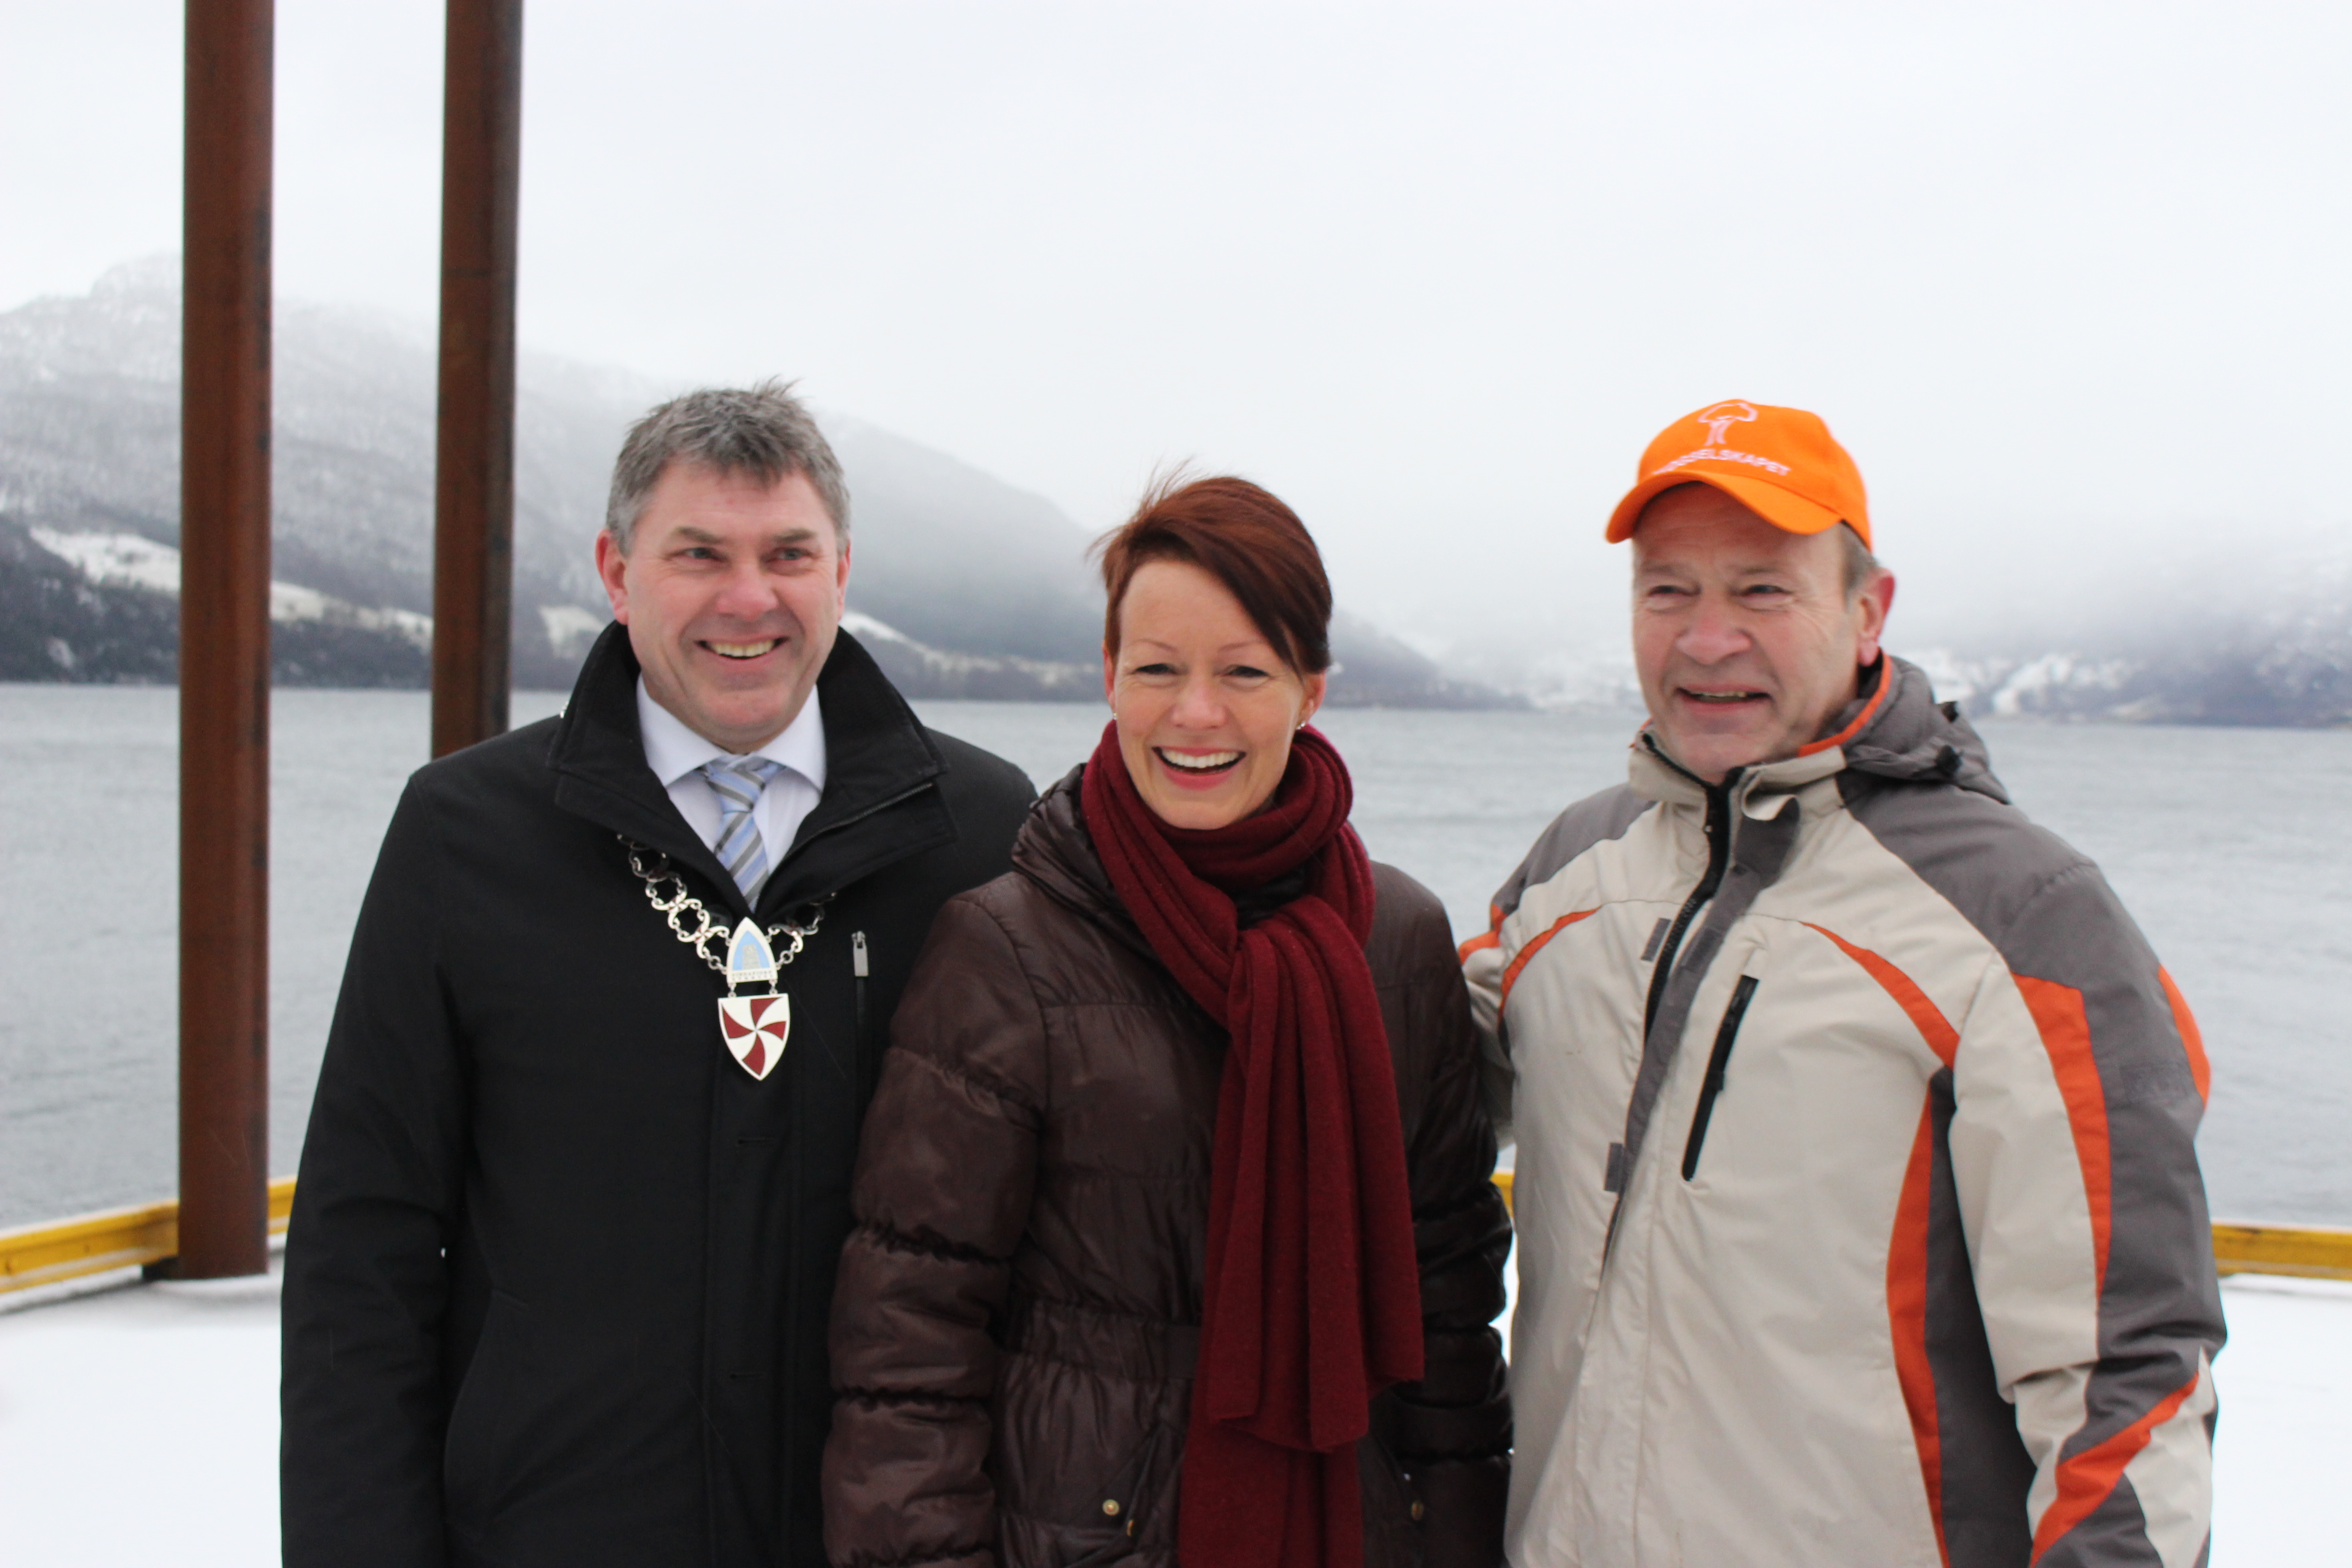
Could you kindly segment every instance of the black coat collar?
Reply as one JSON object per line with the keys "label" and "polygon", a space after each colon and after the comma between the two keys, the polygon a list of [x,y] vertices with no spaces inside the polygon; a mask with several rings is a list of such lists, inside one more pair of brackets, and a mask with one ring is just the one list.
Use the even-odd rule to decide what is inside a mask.
{"label": "black coat collar", "polygon": [[[793,844],[761,891],[761,910],[778,910],[827,896],[880,867],[953,838],[955,831],[937,786],[947,764],[909,707],[851,633],[841,631],[818,680],[826,744],[826,785],[818,805],[803,823]],[[674,864],[692,871],[737,914],[748,913],[737,886],[677,811],[646,760],[635,695],[640,669],[624,626],[609,626],[591,650],[549,747],[557,805],[669,856]]]}

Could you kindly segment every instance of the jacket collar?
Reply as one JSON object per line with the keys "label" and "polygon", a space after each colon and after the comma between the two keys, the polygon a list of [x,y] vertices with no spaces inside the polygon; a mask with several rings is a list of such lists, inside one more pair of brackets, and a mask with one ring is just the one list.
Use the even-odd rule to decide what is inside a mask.
{"label": "jacket collar", "polygon": [[[946,763],[914,713],[852,634],[842,630],[817,683],[826,752],[826,783],[819,801],[761,893],[762,910],[776,910],[824,897],[887,864],[954,838],[954,828],[936,787]],[[667,854],[676,865],[692,870],[738,914],[749,912],[734,882],[677,811],[647,762],[635,702],[639,668],[624,626],[610,625],[590,652],[549,746],[558,806]],[[892,826],[887,835],[844,831],[887,812]]]}
{"label": "jacket collar", "polygon": [[[1733,795],[1748,816],[1762,817],[1778,814],[1780,800],[1848,770],[1903,781],[1948,783],[2005,803],[2010,798],[1990,768],[1987,748],[1954,703],[1936,701],[1929,679],[1916,664],[1885,655],[1864,690],[1834,719],[1830,732],[1792,756],[1741,771],[1732,782]],[[1708,786],[1676,764],[1659,743],[1654,727],[1644,724],[1633,745],[1629,784],[1637,795],[1664,802],[1702,805]]]}
{"label": "jacket collar", "polygon": [[1157,962],[1149,942],[1118,898],[1093,845],[1082,809],[1083,763],[1045,791],[1035,804],[1016,839],[1011,854],[1013,867],[1063,906],[1096,922],[1118,940]]}
{"label": "jacket collar", "polygon": [[1916,665],[1891,656],[1885,658],[1886,697],[1838,746],[1846,770],[1897,780],[1950,784],[2007,805],[2010,795],[1990,769],[1988,748],[1954,702],[1936,700],[1928,676]]}

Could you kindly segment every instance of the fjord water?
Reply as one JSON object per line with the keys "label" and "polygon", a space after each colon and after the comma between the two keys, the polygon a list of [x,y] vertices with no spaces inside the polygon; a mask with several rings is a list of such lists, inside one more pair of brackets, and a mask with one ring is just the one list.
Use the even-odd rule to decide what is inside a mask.
{"label": "fjord water", "polygon": [[[2199,1014],[2213,1065],[2212,1101],[2200,1142],[2217,1215],[2352,1226],[2352,732],[1987,724],[1994,764],[2024,810],[2099,861]],[[0,1228],[169,1194],[175,1182],[176,690],[0,684]],[[425,759],[427,706],[423,693],[286,690],[273,703],[272,1170],[292,1172],[352,922],[383,831],[406,774]],[[1623,716],[1334,710],[1321,723],[1349,760],[1358,786],[1357,824],[1375,856],[1403,867],[1443,898],[1460,935],[1484,927],[1486,898],[1561,805],[1622,778],[1632,722]],[[1092,705],[921,703],[927,722],[1007,756],[1043,785],[1087,754],[1104,719]],[[560,697],[526,692],[514,703],[517,724],[553,711]],[[668,940],[649,911],[647,942]]]}

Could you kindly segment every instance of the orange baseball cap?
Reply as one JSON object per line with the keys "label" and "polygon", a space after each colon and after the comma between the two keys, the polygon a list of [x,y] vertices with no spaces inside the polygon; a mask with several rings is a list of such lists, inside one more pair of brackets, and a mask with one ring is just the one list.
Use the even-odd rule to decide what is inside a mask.
{"label": "orange baseball cap", "polygon": [[1864,484],[1853,460],[1817,416],[1801,410],[1727,399],[1673,423],[1651,443],[1642,458],[1637,483],[1615,507],[1605,535],[1612,543],[1631,538],[1644,505],[1658,493],[1681,483],[1701,482],[1723,491],[1779,528],[1796,534],[1814,535],[1842,521],[1852,526],[1867,547],[1872,542]]}

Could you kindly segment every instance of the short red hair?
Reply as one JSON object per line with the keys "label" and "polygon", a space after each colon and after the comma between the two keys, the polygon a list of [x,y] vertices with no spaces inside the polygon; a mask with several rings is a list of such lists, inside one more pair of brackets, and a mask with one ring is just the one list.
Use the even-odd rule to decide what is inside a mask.
{"label": "short red hair", "polygon": [[1231,593],[1261,634],[1298,675],[1319,675],[1330,667],[1328,630],[1333,597],[1318,549],[1300,520],[1286,505],[1260,486],[1237,477],[1223,476],[1182,482],[1173,478],[1155,483],[1129,521],[1097,543],[1107,593],[1106,647],[1115,654],[1120,644],[1120,604],[1138,569],[1154,560],[1181,561],[1205,570]]}

